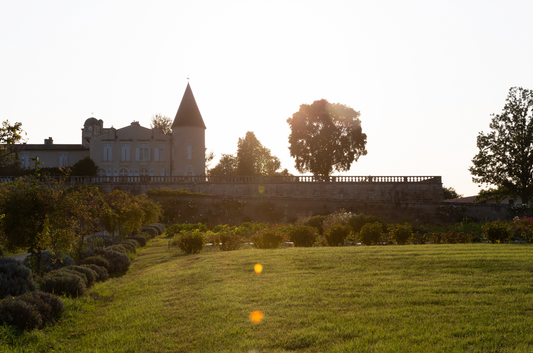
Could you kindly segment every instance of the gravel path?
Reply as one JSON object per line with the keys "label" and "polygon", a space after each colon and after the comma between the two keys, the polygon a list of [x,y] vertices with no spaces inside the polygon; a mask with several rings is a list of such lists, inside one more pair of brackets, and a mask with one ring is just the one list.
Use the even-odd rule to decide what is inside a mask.
{"label": "gravel path", "polygon": [[29,253],[23,253],[25,254],[21,254],[10,256],[8,257],[13,258],[19,261],[23,261],[26,257],[30,255]]}

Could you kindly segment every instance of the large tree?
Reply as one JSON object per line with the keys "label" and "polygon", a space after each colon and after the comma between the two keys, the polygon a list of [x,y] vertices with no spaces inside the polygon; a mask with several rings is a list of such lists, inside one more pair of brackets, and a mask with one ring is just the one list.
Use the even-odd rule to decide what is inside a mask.
{"label": "large tree", "polygon": [[506,191],[511,196],[517,195],[521,197],[523,203],[527,203],[531,199],[533,191],[532,173],[533,169],[533,91],[519,87],[512,87],[509,91],[505,106],[500,114],[493,114],[490,126],[491,131],[487,133],[480,132],[477,138],[478,153],[472,160],[473,166],[469,168],[474,182],[483,185],[491,185]]}
{"label": "large tree", "polygon": [[23,132],[21,123],[17,122],[13,124],[10,124],[9,121],[4,121],[0,130],[0,166],[4,166],[18,161],[13,159],[16,149],[15,151],[14,145],[22,141],[22,136]]}
{"label": "large tree", "polygon": [[152,129],[156,128],[160,128],[164,134],[169,135],[172,133],[172,123],[173,123],[172,119],[168,117],[161,114],[156,114],[152,116],[151,121],[151,127]]}
{"label": "large tree", "polygon": [[291,157],[295,158],[295,167],[300,173],[310,172],[317,176],[329,176],[334,171],[348,171],[353,162],[358,160],[360,156],[368,154],[365,148],[367,140],[366,134],[362,133],[361,122],[359,118],[360,113],[345,105],[336,103],[329,103],[326,99],[316,101],[310,105],[302,104],[298,112],[286,120],[292,130],[289,136],[289,146]]}
{"label": "large tree", "polygon": [[268,175],[290,175],[286,169],[280,172],[277,171],[281,168],[281,163],[278,157],[272,155],[270,150],[261,144],[253,132],[248,131],[243,139],[239,137],[237,151],[236,155],[227,154],[223,154],[220,160],[216,166],[209,170],[209,175],[218,176],[224,175],[228,176],[233,175],[247,176]]}
{"label": "large tree", "polygon": [[232,176],[236,175],[237,171],[237,165],[238,165],[236,156],[229,154],[223,154],[216,166],[208,170],[208,175],[213,176]]}
{"label": "large tree", "polygon": [[80,219],[78,211],[80,206],[73,194],[66,192],[64,185],[51,179],[43,181],[35,177],[22,177],[13,181],[4,183],[0,187],[0,213],[3,217],[0,223],[0,238],[3,244],[7,249],[12,250],[22,247],[35,256],[37,260],[35,264],[36,272],[40,274],[41,270],[41,251],[45,249],[62,250],[70,250],[76,239],[79,235],[76,231],[76,226]]}
{"label": "large tree", "polygon": [[237,175],[275,175],[277,170],[281,167],[281,164],[279,158],[271,155],[271,150],[262,145],[253,132],[248,131],[244,138],[239,138],[237,152]]}

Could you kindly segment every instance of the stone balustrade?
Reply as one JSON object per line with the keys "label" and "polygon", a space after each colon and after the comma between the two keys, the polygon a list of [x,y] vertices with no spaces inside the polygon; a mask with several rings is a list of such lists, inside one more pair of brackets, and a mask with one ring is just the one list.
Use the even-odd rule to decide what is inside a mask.
{"label": "stone balustrade", "polygon": [[[122,183],[126,184],[135,183],[166,184],[181,184],[220,183],[247,184],[285,183],[322,183],[326,182],[337,183],[428,183],[442,184],[441,176],[331,176],[327,177],[315,176],[109,176],[83,177],[73,176],[64,179],[67,183],[80,184],[93,184]],[[14,180],[19,177],[13,176],[0,176],[0,182],[6,182]],[[52,179],[59,180],[63,178],[57,177],[52,177]],[[47,180],[43,176],[42,180]]]}

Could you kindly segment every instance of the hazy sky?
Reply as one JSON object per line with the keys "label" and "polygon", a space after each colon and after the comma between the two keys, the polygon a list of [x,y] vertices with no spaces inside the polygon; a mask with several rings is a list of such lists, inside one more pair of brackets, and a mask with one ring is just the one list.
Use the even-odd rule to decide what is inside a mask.
{"label": "hazy sky", "polygon": [[467,196],[477,194],[479,188],[472,183],[468,168],[476,151],[476,137],[480,131],[488,131],[491,114],[501,112],[510,86],[533,88],[532,1],[430,1],[330,1],[253,0],[241,1],[0,1],[0,120],[21,121],[29,143],[42,143],[49,135],[58,143],[81,143],[81,129],[85,120],[92,116],[103,120],[106,127],[122,128],[135,120],[149,128],[151,115],[158,113],[174,118],[189,78],[192,89],[206,124],[206,145],[219,158],[221,153],[235,153],[238,139],[250,131],[283,162],[281,166],[296,174],[288,148],[289,128],[285,120],[298,110],[300,105],[324,98],[331,102],[345,104],[361,112],[362,127],[368,138],[368,154],[352,165],[347,175],[441,175],[444,184]]}

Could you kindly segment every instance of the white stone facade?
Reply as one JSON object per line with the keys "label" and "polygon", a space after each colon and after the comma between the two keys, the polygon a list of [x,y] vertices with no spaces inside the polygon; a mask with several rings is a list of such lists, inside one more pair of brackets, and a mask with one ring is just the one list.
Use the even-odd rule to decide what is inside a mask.
{"label": "white stone facade", "polygon": [[118,129],[112,128],[104,128],[104,122],[92,117],[86,120],[82,129],[82,143],[78,145],[54,145],[52,138],[47,139],[43,145],[20,145],[18,149],[18,155],[23,167],[27,168],[35,165],[30,159],[38,157],[43,163],[42,167],[71,167],[78,161],[89,156],[98,167],[98,176],[198,176],[205,175],[205,125],[194,98],[191,88],[188,84],[172,126],[172,134],[166,135],[158,128],[153,129],[142,127],[136,120],[128,126]]}

